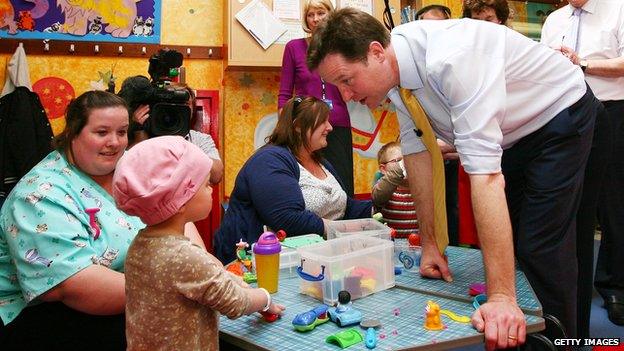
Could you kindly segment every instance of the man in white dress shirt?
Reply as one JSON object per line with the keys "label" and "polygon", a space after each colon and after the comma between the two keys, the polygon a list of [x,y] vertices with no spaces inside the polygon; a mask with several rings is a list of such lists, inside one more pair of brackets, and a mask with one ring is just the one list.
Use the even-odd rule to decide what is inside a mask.
{"label": "man in white dress shirt", "polygon": [[[615,324],[624,325],[624,262],[624,171],[624,158],[621,154],[624,150],[624,2],[620,0],[570,0],[568,4],[549,15],[542,29],[541,42],[561,52],[584,71],[586,80],[598,99],[602,101],[607,112],[605,123],[596,122],[596,133],[594,137],[594,144],[612,142],[612,146],[605,156],[609,158],[606,176],[601,183],[603,189],[599,192],[598,217],[602,231],[602,237],[595,279],[595,286],[604,299],[609,318]],[[579,282],[579,337],[589,337],[589,313],[591,304],[593,251],[593,220],[595,212],[587,214],[588,231],[584,246],[579,242],[579,260],[585,260],[585,271],[583,271],[583,262],[579,262],[580,271]],[[598,167],[591,167],[592,157],[587,172]]]}
{"label": "man in white dress shirt", "polygon": [[471,323],[485,334],[487,349],[513,347],[525,341],[526,331],[523,315],[516,302],[514,271],[514,254],[541,301],[545,312],[557,316],[575,335],[576,307],[576,289],[575,214],[579,204],[584,167],[591,147],[595,115],[602,107],[585,84],[581,70],[560,54],[503,26],[475,20],[417,21],[396,27],[391,35],[371,16],[357,10],[347,8],[334,12],[315,32],[308,53],[308,66],[317,69],[322,77],[338,87],[345,100],[353,100],[374,108],[389,95],[397,109],[405,164],[421,227],[423,251],[420,273],[428,277],[452,279],[446,263],[436,247],[433,232],[433,200],[431,156],[426,150],[398,92],[398,87],[408,89],[418,98],[439,138],[456,147],[461,162],[470,177],[474,213],[486,271],[488,301],[475,312]]}

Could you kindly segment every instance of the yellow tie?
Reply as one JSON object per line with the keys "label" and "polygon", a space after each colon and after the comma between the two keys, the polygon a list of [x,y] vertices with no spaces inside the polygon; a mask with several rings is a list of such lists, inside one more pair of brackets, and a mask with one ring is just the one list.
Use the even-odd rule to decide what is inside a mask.
{"label": "yellow tie", "polygon": [[408,89],[401,88],[399,93],[404,104],[407,108],[416,126],[422,133],[420,137],[429,152],[431,156],[433,173],[432,175],[433,183],[434,215],[434,234],[439,251],[443,254],[449,242],[447,228],[447,223],[445,199],[445,182],[443,158],[434,133],[424,110],[419,102]]}

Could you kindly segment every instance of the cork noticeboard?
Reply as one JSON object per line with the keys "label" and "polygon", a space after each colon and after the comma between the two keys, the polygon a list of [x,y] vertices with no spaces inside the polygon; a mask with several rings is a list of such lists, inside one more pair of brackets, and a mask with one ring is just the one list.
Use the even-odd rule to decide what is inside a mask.
{"label": "cork noticeboard", "polygon": [[[251,0],[227,0],[225,9],[224,34],[225,41],[224,45],[226,66],[229,68],[244,67],[280,67],[282,63],[283,50],[285,45],[280,43],[274,43],[265,51],[252,36],[238,21],[235,17],[237,13],[251,2]],[[383,23],[384,0],[370,0],[373,4],[373,15]],[[400,0],[390,0],[390,4],[392,11],[392,15],[395,25],[400,24]],[[273,9],[273,0],[261,0],[271,9]],[[302,8],[306,0],[300,0]],[[337,6],[340,7],[340,1],[337,0]],[[298,20],[299,28],[302,20]],[[297,21],[290,21],[291,25]]]}

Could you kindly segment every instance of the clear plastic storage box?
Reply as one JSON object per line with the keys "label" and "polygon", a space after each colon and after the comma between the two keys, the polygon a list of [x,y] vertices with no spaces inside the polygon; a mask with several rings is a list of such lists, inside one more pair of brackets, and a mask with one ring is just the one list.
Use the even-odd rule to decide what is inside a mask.
{"label": "clear plastic storage box", "polygon": [[318,299],[329,305],[335,304],[338,300],[338,293],[342,290],[349,291],[353,300],[395,286],[393,259],[394,243],[391,241],[363,235],[350,235],[340,238],[298,249],[301,259],[301,266],[297,269],[301,280],[300,289],[302,293]]}
{"label": "clear plastic storage box", "polygon": [[410,245],[407,239],[394,239],[394,262],[395,266],[400,267],[405,270],[418,272],[419,270],[421,255],[421,246],[416,246]]}
{"label": "clear plastic storage box", "polygon": [[372,218],[365,218],[361,219],[343,220],[333,221],[328,222],[327,236],[327,240],[355,234],[360,234],[379,238],[389,240],[391,239],[391,228],[383,224]]}
{"label": "clear plastic storage box", "polygon": [[[309,243],[315,243],[320,241],[324,241],[318,234],[307,234],[295,237],[289,238],[285,240],[294,243],[293,247],[287,247],[288,242],[282,243],[282,248],[280,254],[279,268],[280,267],[279,277],[295,277],[298,275],[296,270],[300,263],[300,255],[295,247],[300,247],[310,245]],[[252,246],[252,257],[254,268],[255,266],[255,256],[253,253],[253,247],[255,242]]]}

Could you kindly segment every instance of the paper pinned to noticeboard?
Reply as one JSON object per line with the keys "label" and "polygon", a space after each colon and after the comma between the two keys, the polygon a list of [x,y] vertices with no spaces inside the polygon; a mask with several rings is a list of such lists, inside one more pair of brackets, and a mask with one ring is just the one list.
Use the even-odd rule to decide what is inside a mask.
{"label": "paper pinned to noticeboard", "polygon": [[287,29],[285,25],[275,17],[266,4],[260,0],[253,0],[236,14],[235,17],[243,26],[265,50],[279,38]]}

